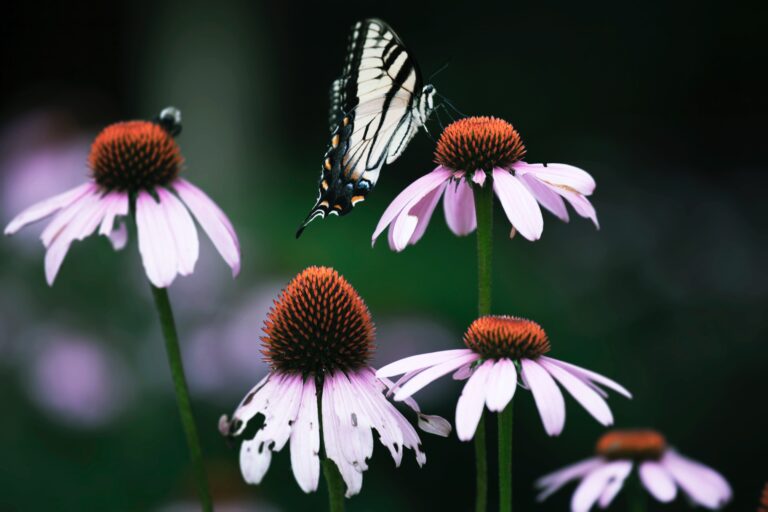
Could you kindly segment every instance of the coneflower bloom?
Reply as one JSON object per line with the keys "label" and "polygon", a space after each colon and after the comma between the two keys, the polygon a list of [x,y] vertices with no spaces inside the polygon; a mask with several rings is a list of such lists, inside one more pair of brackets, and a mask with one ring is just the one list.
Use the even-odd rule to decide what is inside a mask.
{"label": "coneflower bloom", "polygon": [[[318,488],[321,450],[336,465],[346,485],[346,497],[354,495],[361,491],[363,473],[373,452],[374,441],[372,429],[376,429],[380,441],[389,451],[398,466],[401,462],[404,447],[413,449],[419,466],[426,461],[416,430],[385,396],[388,382],[377,378],[369,364],[374,348],[374,325],[367,306],[351,285],[332,268],[310,267],[294,278],[283,291],[270,310],[264,326],[263,355],[272,370],[244,398],[230,420],[223,416],[219,426],[224,435],[240,436],[248,424],[258,418],[259,429],[252,439],[243,441],[240,453],[241,471],[246,482],[258,485],[268,470],[273,452],[280,451],[290,440],[291,462],[294,477],[303,491],[312,492]],[[411,403],[424,430],[447,436],[451,426],[442,418],[420,414],[415,403]]]}
{"label": "coneflower bloom", "polygon": [[433,171],[415,181],[400,193],[384,212],[372,237],[373,242],[389,225],[389,245],[393,250],[401,251],[421,238],[441,197],[448,226],[458,236],[468,235],[476,229],[475,201],[473,195],[473,187],[492,186],[513,228],[512,233],[518,232],[525,238],[532,241],[539,239],[543,230],[543,220],[539,204],[564,221],[570,220],[565,204],[566,200],[580,216],[590,219],[598,226],[595,210],[587,198],[595,190],[595,181],[587,172],[567,164],[530,164],[523,161],[526,150],[519,134],[509,122],[493,117],[469,117],[456,121],[445,128],[437,143],[434,159],[438,165]]}
{"label": "coneflower bloom", "polygon": [[540,478],[535,484],[541,491],[537,500],[542,501],[571,481],[581,480],[570,502],[572,512],[587,512],[596,504],[603,508],[607,508],[622,488],[625,480],[636,465],[642,486],[657,500],[666,503],[674,500],[679,487],[693,504],[716,510],[730,501],[732,494],[729,484],[718,472],[702,464],[685,457],[668,445],[663,435],[653,430],[613,430],[603,435],[596,444],[596,455]]}
{"label": "coneflower bloom", "polygon": [[123,219],[130,212],[130,205],[134,201],[139,249],[147,276],[153,285],[160,288],[170,286],[177,274],[188,275],[193,272],[198,256],[199,245],[196,227],[189,212],[195,217],[235,275],[240,271],[240,250],[237,236],[228,218],[202,190],[179,176],[183,165],[183,158],[174,137],[181,130],[179,110],[167,107],[155,121],[132,121],[115,123],[105,128],[93,141],[87,163],[90,170],[90,177],[86,183],[33,205],[20,213],[5,228],[5,235],[13,234],[26,225],[55,215],[40,237],[45,248],[45,273],[48,284],[52,285],[72,242],[86,238],[97,232],[108,237],[116,250],[123,249],[127,240],[127,231]]}
{"label": "coneflower bloom", "polygon": [[474,321],[464,335],[464,342],[468,348],[441,351],[408,357],[385,366],[376,372],[379,378],[403,375],[394,385],[392,392],[396,401],[405,400],[435,380],[452,372],[454,379],[467,381],[457,402],[455,424],[457,436],[462,442],[472,439],[485,406],[492,412],[501,412],[513,398],[520,378],[521,385],[531,391],[546,431],[550,436],[560,435],[565,423],[565,405],[563,396],[556,382],[566,389],[603,426],[613,424],[613,415],[604,399],[608,394],[597,385],[602,385],[630,398],[630,393],[619,384],[603,376],[579,367],[544,355],[550,351],[550,340],[539,324],[529,320],[508,316],[484,316]]}

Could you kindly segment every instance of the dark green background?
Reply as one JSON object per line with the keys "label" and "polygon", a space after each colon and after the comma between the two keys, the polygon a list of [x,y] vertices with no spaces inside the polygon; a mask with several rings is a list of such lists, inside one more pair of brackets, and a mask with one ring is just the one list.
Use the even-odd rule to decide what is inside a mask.
{"label": "dark green background", "polygon": [[[432,82],[465,113],[499,115],[517,126],[527,145],[529,162],[566,162],[587,169],[599,183],[594,198],[602,229],[574,215],[569,225],[545,213],[544,237],[537,243],[507,238],[509,227],[497,207],[494,265],[494,311],[531,317],[548,329],[555,356],[612,376],[634,392],[635,400],[609,399],[619,427],[649,426],[661,430],[680,451],[721,471],[735,488],[732,510],[753,510],[766,478],[766,306],[768,295],[765,189],[766,4],[750,3],[481,2],[335,3],[329,4],[160,1],[12,5],[1,14],[0,128],[7,144],[20,119],[32,111],[52,112],[65,120],[63,133],[94,133],[116,120],[151,117],[169,103],[184,111],[184,131],[178,139],[187,161],[186,177],[203,187],[231,217],[243,242],[243,272],[233,283],[208,241],[201,244],[205,265],[170,288],[181,324],[182,348],[197,332],[214,353],[230,314],[266,286],[280,286],[308,264],[333,265],[357,287],[380,325],[429,325],[440,341],[404,328],[387,338],[403,338],[391,358],[457,345],[476,308],[474,239],[451,236],[439,210],[421,243],[396,255],[383,240],[371,250],[369,238],[383,209],[405,185],[431,169],[431,140],[421,133],[402,158],[385,169],[374,193],[348,217],[313,223],[299,242],[292,235],[316,196],[315,186],[327,138],[327,89],[341,68],[348,26],[364,16],[379,16],[391,23],[417,57],[426,76],[450,63]],[[0,245],[0,510],[154,510],[194,499],[186,453],[149,294],[144,288],[135,243],[116,256],[102,239],[75,244],[52,290],[45,286],[41,250],[7,238]],[[125,361],[130,397],[120,415],[100,426],[85,428],[62,422],[29,399],[27,359],[53,342],[62,329],[94,339]],[[385,451],[377,448],[361,494],[348,502],[349,510],[469,510],[473,493],[472,445],[423,435],[429,463],[419,471],[410,456],[397,471]],[[288,449],[277,455],[262,486],[246,487],[239,474],[236,449],[228,447],[215,428],[219,414],[230,411],[248,388],[244,385],[194,400],[217,502],[243,505],[245,510],[310,510],[325,507],[324,492],[303,496],[290,474]],[[514,488],[517,510],[565,510],[572,487],[537,507],[531,485],[537,476],[589,455],[602,428],[569,398],[566,431],[554,440],[545,435],[528,392],[516,397]],[[460,387],[444,378],[431,388],[427,404],[451,420]],[[249,358],[260,359],[256,328]],[[683,499],[663,510],[685,509]]]}

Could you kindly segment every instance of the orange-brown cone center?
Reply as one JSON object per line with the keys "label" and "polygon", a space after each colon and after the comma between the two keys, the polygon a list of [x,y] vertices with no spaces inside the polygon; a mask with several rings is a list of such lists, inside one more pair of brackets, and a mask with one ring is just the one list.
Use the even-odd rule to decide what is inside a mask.
{"label": "orange-brown cone center", "polygon": [[612,430],[603,435],[598,441],[596,447],[597,454],[611,460],[618,459],[645,460],[656,460],[660,458],[666,449],[666,441],[663,435],[653,430]]}
{"label": "orange-brown cone center", "polygon": [[167,185],[177,177],[183,161],[179,148],[172,136],[162,127],[156,123],[145,121],[130,121],[116,123],[108,126],[96,137],[92,145],[88,161],[94,180],[105,189],[112,190],[134,191],[143,189],[150,190],[157,186]]}
{"label": "orange-brown cone center", "polygon": [[518,359],[524,358],[534,359],[550,351],[550,343],[545,332],[538,323],[522,318],[507,316],[484,316],[474,321],[469,327],[464,336],[464,341],[467,347],[486,358],[495,359],[501,358]]}
{"label": "orange-brown cone center", "polygon": [[368,308],[354,288],[332,268],[322,267],[309,267],[294,278],[283,291],[270,310],[264,326],[263,353],[267,362],[275,369],[287,372],[299,372],[303,374],[319,374],[337,369],[354,370],[366,366],[374,350],[375,328]]}
{"label": "orange-brown cone center", "polygon": [[434,156],[435,162],[451,170],[458,171],[473,172],[477,170],[483,170],[488,172],[497,167],[506,168],[523,157],[526,151],[523,143],[519,134],[509,122],[493,117],[482,116],[464,118],[454,122],[445,128],[438,140]]}

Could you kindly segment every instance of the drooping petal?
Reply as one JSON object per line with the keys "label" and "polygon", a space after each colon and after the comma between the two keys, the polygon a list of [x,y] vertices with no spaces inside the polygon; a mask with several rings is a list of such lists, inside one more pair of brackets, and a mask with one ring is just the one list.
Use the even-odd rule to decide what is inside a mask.
{"label": "drooping petal", "polygon": [[452,232],[458,236],[465,236],[476,230],[476,216],[473,192],[472,188],[467,181],[462,179],[455,182],[450,182],[447,186],[443,200],[444,211],[447,223]]}
{"label": "drooping petal", "polygon": [[372,247],[378,237],[388,225],[393,222],[398,215],[409,205],[414,204],[429,193],[434,190],[451,177],[451,171],[439,166],[428,174],[416,180],[403,190],[387,208],[379,221],[372,237]]}
{"label": "drooping petal", "polygon": [[452,349],[447,350],[410,356],[386,365],[378,370],[376,374],[378,378],[391,377],[407,373],[411,371],[430,367],[441,363],[473,352],[468,349]]}
{"label": "drooping petal", "polygon": [[571,508],[572,512],[588,512],[592,507],[605,492],[612,481],[617,480],[623,481],[632,469],[632,462],[625,460],[619,460],[617,461],[604,464],[594,469],[581,481],[574,494],[571,501]]}
{"label": "drooping petal", "polygon": [[605,464],[604,458],[594,457],[573,464],[541,477],[535,482],[535,486],[541,490],[537,497],[537,501],[542,501],[571,481],[582,477],[596,468]]}
{"label": "drooping petal", "polygon": [[558,187],[571,189],[583,195],[591,195],[594,191],[596,185],[595,181],[590,174],[579,168],[570,165],[554,163],[542,164],[531,164],[523,162],[517,162],[513,166],[517,174],[532,174],[538,179],[542,181]]}
{"label": "drooping petal", "polygon": [[[411,396],[402,401],[414,411],[418,414],[418,427],[425,432],[444,437],[448,437],[452,429],[450,422],[439,416],[435,415],[429,415],[422,413],[418,404]],[[396,391],[397,385],[388,378],[384,377],[379,379],[385,386],[388,391],[387,396],[395,390]]]}
{"label": "drooping petal", "polygon": [[601,495],[598,501],[599,506],[604,509],[608,507],[622,488],[625,480],[631,471],[632,466],[621,470],[615,476],[608,484]]}
{"label": "drooping petal", "polygon": [[605,426],[613,425],[613,417],[609,407],[602,397],[579,378],[561,367],[552,363],[547,360],[542,358],[538,362],[598,421]]}
{"label": "drooping petal", "polygon": [[112,246],[115,251],[119,251],[123,249],[126,245],[128,240],[128,231],[125,222],[119,220],[118,226],[109,233],[108,237]]}
{"label": "drooping petal", "polygon": [[328,375],[324,380],[321,405],[323,432],[323,445],[327,457],[335,463],[346,485],[346,497],[359,493],[362,486],[362,467],[351,462],[345,457],[343,445],[350,441],[345,437],[348,433],[348,428],[341,422],[336,410],[335,402],[337,397],[335,396],[332,375]]}
{"label": "drooping petal", "polygon": [[599,223],[594,206],[591,203],[586,197],[577,193],[567,190],[563,190],[557,189],[557,192],[568,201],[574,209],[581,217],[590,219],[594,222],[595,227],[599,229]]}
{"label": "drooping petal", "polygon": [[437,379],[445,375],[454,371],[461,366],[477,359],[476,353],[469,353],[433,366],[419,373],[406,383],[398,390],[395,393],[394,399],[397,401],[402,401],[432,382]]}
{"label": "drooping petal", "polygon": [[488,359],[476,369],[466,383],[458,400],[456,410],[456,418],[455,422],[457,437],[463,441],[468,441],[472,439],[474,435],[483,412],[487,391],[486,386],[488,375],[494,362]]}
{"label": "drooping petal", "polygon": [[317,405],[317,399],[314,378],[308,378],[304,383],[298,415],[291,431],[290,445],[291,465],[294,476],[301,489],[306,493],[315,491],[318,487],[320,468],[319,453],[320,449],[319,424]]}
{"label": "drooping petal", "polygon": [[240,247],[237,235],[229,219],[219,207],[200,189],[186,180],[178,179],[173,182],[174,189],[208,236],[217,250],[224,260],[232,269],[233,277],[239,274],[241,261],[240,256]]}
{"label": "drooping petal", "polygon": [[123,192],[110,192],[101,199],[107,203],[107,205],[104,216],[99,228],[99,235],[109,236],[113,232],[115,220],[117,216],[126,216],[129,212],[129,197],[127,193]]}
{"label": "drooping petal", "polygon": [[[102,220],[106,205],[96,192],[81,197],[67,208],[75,211],[75,213],[67,224],[63,225],[61,229],[51,238],[46,252],[44,265],[47,282],[52,285],[73,240],[83,240],[94,232]],[[66,210],[60,214],[66,213]]]}
{"label": "drooping petal", "polygon": [[66,208],[86,195],[98,190],[96,183],[88,182],[67,191],[34,204],[24,210],[11,220],[4,230],[4,235],[11,235],[15,233],[20,229],[28,224],[33,223],[51,215],[61,209]]}
{"label": "drooping petal", "polygon": [[482,187],[484,184],[486,180],[487,176],[485,171],[481,170],[476,170],[472,175],[471,180],[476,184]]}
{"label": "drooping petal", "polygon": [[646,489],[659,501],[665,503],[673,501],[676,498],[677,488],[672,477],[666,469],[656,461],[647,461],[640,464],[639,469],[639,475],[642,482]]}
{"label": "drooping petal", "polygon": [[539,203],[556,216],[565,222],[569,222],[569,215],[563,199],[561,196],[552,190],[545,184],[540,182],[531,174],[518,175],[519,180],[525,185],[534,196]]}
{"label": "drooping petal", "polygon": [[503,358],[496,361],[488,375],[487,386],[486,403],[489,410],[493,412],[499,412],[504,410],[507,405],[513,398],[517,385],[517,372],[514,363],[509,359]]}
{"label": "drooping petal", "polygon": [[409,203],[395,219],[390,228],[389,240],[391,249],[399,252],[405,249],[409,245],[415,244],[423,235],[436,206],[446,186],[447,182],[438,184],[438,186],[419,199]]}
{"label": "drooping petal", "polygon": [[453,374],[452,378],[455,380],[465,380],[471,376],[472,370],[473,362],[470,363],[466,364],[461,367]]}
{"label": "drooping petal", "polygon": [[711,468],[681,455],[669,448],[659,463],[669,472],[680,487],[691,499],[698,504],[711,509],[716,509],[721,507],[731,499],[732,495],[731,487],[721,475]]}
{"label": "drooping petal", "polygon": [[565,417],[565,406],[563,397],[555,382],[548,372],[538,363],[529,359],[521,359],[522,372],[531,391],[540,414],[542,422],[547,433],[551,436],[559,435],[564,427]]}
{"label": "drooping petal", "polygon": [[556,359],[546,356],[541,356],[540,359],[546,360],[570,372],[570,373],[587,381],[591,381],[613,390],[626,397],[631,399],[632,397],[631,393],[618,383],[602,375],[578,366]]}
{"label": "drooping petal", "polygon": [[178,273],[182,275],[189,275],[193,273],[199,252],[199,243],[196,228],[192,219],[187,210],[178,198],[166,190],[159,188],[157,193],[176,247]]}
{"label": "drooping petal", "polygon": [[536,200],[529,190],[514,176],[508,171],[504,169],[493,169],[493,187],[510,222],[522,236],[531,241],[539,240],[543,229],[543,219],[540,208]]}
{"label": "drooping petal", "polygon": [[141,255],[144,268],[148,278],[153,285],[159,288],[167,287],[172,283],[177,273],[178,263],[178,256],[172,228],[168,223],[163,205],[159,204],[148,192],[142,191],[137,195],[136,204],[136,219],[139,251]]}

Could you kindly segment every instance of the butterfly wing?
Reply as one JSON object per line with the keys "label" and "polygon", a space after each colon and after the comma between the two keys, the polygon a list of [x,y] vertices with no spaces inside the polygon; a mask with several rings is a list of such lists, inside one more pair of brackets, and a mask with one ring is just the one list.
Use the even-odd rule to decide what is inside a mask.
{"label": "butterfly wing", "polygon": [[422,87],[422,80],[418,67],[395,32],[381,20],[369,19],[356,23],[350,34],[347,55],[342,76],[332,84],[330,118],[332,129],[331,141],[324,158],[317,202],[296,234],[299,236],[307,224],[316,218],[331,214],[346,215],[358,202],[362,202],[377,182],[382,165],[393,162],[401,153],[422,122],[417,108]]}

